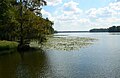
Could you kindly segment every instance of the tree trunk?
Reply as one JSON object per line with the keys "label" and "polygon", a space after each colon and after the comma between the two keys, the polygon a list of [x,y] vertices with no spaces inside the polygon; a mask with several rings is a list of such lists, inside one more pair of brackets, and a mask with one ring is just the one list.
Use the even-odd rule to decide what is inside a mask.
{"label": "tree trunk", "polygon": [[20,23],[21,21],[20,30],[20,45],[23,45],[24,41],[23,43],[24,40],[23,39],[23,19],[22,21],[23,13],[23,9],[22,0],[20,0],[20,16],[21,18]]}

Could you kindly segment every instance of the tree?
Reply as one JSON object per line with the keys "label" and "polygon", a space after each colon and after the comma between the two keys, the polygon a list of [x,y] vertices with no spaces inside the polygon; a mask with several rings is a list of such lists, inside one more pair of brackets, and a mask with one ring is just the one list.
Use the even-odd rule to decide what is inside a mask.
{"label": "tree", "polygon": [[[46,5],[46,1],[42,0],[20,0],[20,19],[21,17],[20,21],[21,25],[20,26],[20,45],[19,43],[20,46],[25,44],[24,40],[24,36],[22,35],[24,35],[23,30],[23,12],[26,13],[26,11],[25,10],[29,9],[31,11],[36,13],[34,14],[38,14],[37,15],[42,13],[38,13],[38,9],[39,10],[41,10],[41,6]],[[24,8],[22,7],[26,7],[25,8],[24,12],[23,10]],[[24,6],[23,4],[24,2]],[[36,10],[37,12],[35,12]],[[24,21],[25,21],[25,20],[24,19]]]}
{"label": "tree", "polygon": [[14,39],[11,37],[15,35],[14,33],[15,31],[14,28],[15,30],[17,25],[18,27],[18,21],[16,21],[16,17],[17,13],[15,13],[15,11],[14,7],[10,4],[11,2],[11,0],[0,0],[1,4],[0,2],[0,37],[1,35],[0,39],[10,40]]}
{"label": "tree", "polygon": [[120,32],[120,26],[113,26],[108,28],[109,32]]}
{"label": "tree", "polygon": [[[45,4],[44,0],[39,0],[44,2],[43,3],[41,3],[40,1],[39,7],[36,6],[38,6],[37,2],[38,3],[37,0],[26,0],[27,1],[28,1],[27,3],[25,3],[25,0],[21,0],[19,1],[21,2],[16,2],[16,0],[3,0],[5,1],[1,0],[0,1],[1,1],[0,5],[0,9],[1,11],[0,12],[0,39],[4,40],[8,40],[15,41],[19,42],[19,46],[23,46],[30,43],[31,40],[39,40],[40,44],[41,43],[46,40],[46,35],[54,33],[54,29],[52,28],[53,22],[51,21],[47,18],[45,19],[41,17],[43,16],[40,16],[37,14],[35,12],[36,9],[35,8],[41,8],[40,5],[43,6],[43,4],[44,3],[45,6]],[[31,3],[31,2],[29,3],[28,2],[31,1],[32,1],[32,3],[30,7],[30,5],[27,5]],[[32,10],[31,12],[31,8],[33,8],[34,10],[34,11]],[[1,9],[3,9],[4,7],[4,10],[1,10]],[[35,1],[36,1],[35,3],[34,1]],[[34,6],[34,8],[32,7]]]}
{"label": "tree", "polygon": [[42,8],[42,6],[46,6],[47,4],[48,3],[44,0],[20,0],[20,4],[21,2],[23,6],[36,14],[36,15],[41,16],[42,16],[41,12]]}

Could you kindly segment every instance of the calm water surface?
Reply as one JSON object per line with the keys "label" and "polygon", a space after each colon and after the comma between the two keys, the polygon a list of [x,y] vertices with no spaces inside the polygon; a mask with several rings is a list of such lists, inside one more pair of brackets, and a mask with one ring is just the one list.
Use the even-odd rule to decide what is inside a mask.
{"label": "calm water surface", "polygon": [[69,51],[65,51],[49,50],[45,51],[41,50],[36,52],[30,52],[20,53],[16,52],[8,55],[0,55],[0,78],[120,78],[120,33],[61,33],[56,35],[67,35],[71,36],[88,37],[99,39],[93,43],[95,44],[79,49],[81,50]]}

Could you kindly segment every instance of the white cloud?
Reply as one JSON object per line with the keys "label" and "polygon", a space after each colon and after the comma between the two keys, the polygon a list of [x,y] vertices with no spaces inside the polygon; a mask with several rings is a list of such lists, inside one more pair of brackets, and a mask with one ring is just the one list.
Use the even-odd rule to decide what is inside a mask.
{"label": "white cloud", "polygon": [[79,14],[83,11],[78,7],[79,3],[72,1],[71,1],[67,3],[64,3],[63,8],[62,6],[63,13],[68,15],[71,14]]}
{"label": "white cloud", "polygon": [[[43,14],[53,20],[54,20],[54,26],[55,30],[88,30],[92,28],[106,28],[113,25],[117,25],[120,24],[120,3],[119,1],[112,3],[111,2],[108,6],[99,8],[92,8],[88,10],[84,11],[79,7],[79,3],[72,1],[68,1],[70,2],[65,3],[58,8],[57,8],[55,12],[53,12],[53,14],[50,13],[44,10],[42,10],[42,14]],[[53,3],[55,3],[57,4],[62,2],[62,0],[50,0],[50,1],[52,6],[55,6],[55,4],[53,5]]]}
{"label": "white cloud", "polygon": [[120,11],[120,2],[116,2],[114,3],[110,3],[109,5],[110,9],[112,9],[116,11]]}
{"label": "white cloud", "polygon": [[63,7],[65,12],[70,12],[77,13],[81,13],[83,11],[78,8],[79,3],[72,1],[69,2],[64,4]]}
{"label": "white cloud", "polygon": [[[78,6],[79,4],[75,2],[71,1],[67,3],[64,3],[62,7],[58,10],[57,10],[56,14],[57,12],[57,17],[55,17],[59,20],[64,21],[66,21],[69,20],[67,21],[72,20],[77,20],[78,18],[78,16],[79,18],[82,13],[82,11]],[[58,17],[58,12],[60,14]]]}
{"label": "white cloud", "polygon": [[55,6],[62,3],[62,0],[48,0],[47,3],[48,6]]}
{"label": "white cloud", "polygon": [[105,17],[109,18],[108,17],[118,16],[119,13],[120,15],[120,2],[114,2],[116,3],[111,3],[107,6],[102,8],[95,9],[97,8],[93,8],[87,11],[86,10],[86,15],[87,15],[91,18],[107,18]]}
{"label": "white cloud", "polygon": [[82,18],[78,20],[80,21],[78,22],[83,23],[90,23],[90,20],[86,18]]}
{"label": "white cloud", "polygon": [[112,17],[108,18],[101,18],[97,19],[97,22],[102,23],[109,23],[107,24],[114,23],[112,24],[116,23],[119,23],[120,22],[120,18],[115,17]]}
{"label": "white cloud", "polygon": [[46,11],[43,9],[41,11],[42,15],[44,18],[48,18],[53,21],[54,19],[54,18],[51,13]]}
{"label": "white cloud", "polygon": [[[80,28],[80,25],[87,24],[88,21],[89,23],[89,19],[83,18],[81,18],[81,17],[83,13],[83,11],[78,7],[79,3],[73,1],[69,1],[71,2],[64,3],[62,7],[58,8],[60,9],[56,11],[58,12],[54,12],[56,13],[55,20],[55,29],[60,30],[76,30],[76,29],[76,28]],[[77,29],[78,30],[79,30],[81,29]]]}

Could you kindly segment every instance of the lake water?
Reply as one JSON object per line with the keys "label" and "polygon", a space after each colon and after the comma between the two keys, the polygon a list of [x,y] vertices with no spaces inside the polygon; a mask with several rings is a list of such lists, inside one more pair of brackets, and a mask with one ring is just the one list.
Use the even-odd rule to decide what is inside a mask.
{"label": "lake water", "polygon": [[120,78],[120,33],[60,33],[56,35],[65,35],[81,37],[88,37],[97,39],[94,43],[94,44],[88,46],[80,49],[81,50],[67,51],[50,50],[42,51],[44,50],[40,50],[36,52],[28,52],[22,53],[16,52],[11,54],[1,55],[0,56],[0,78]]}

